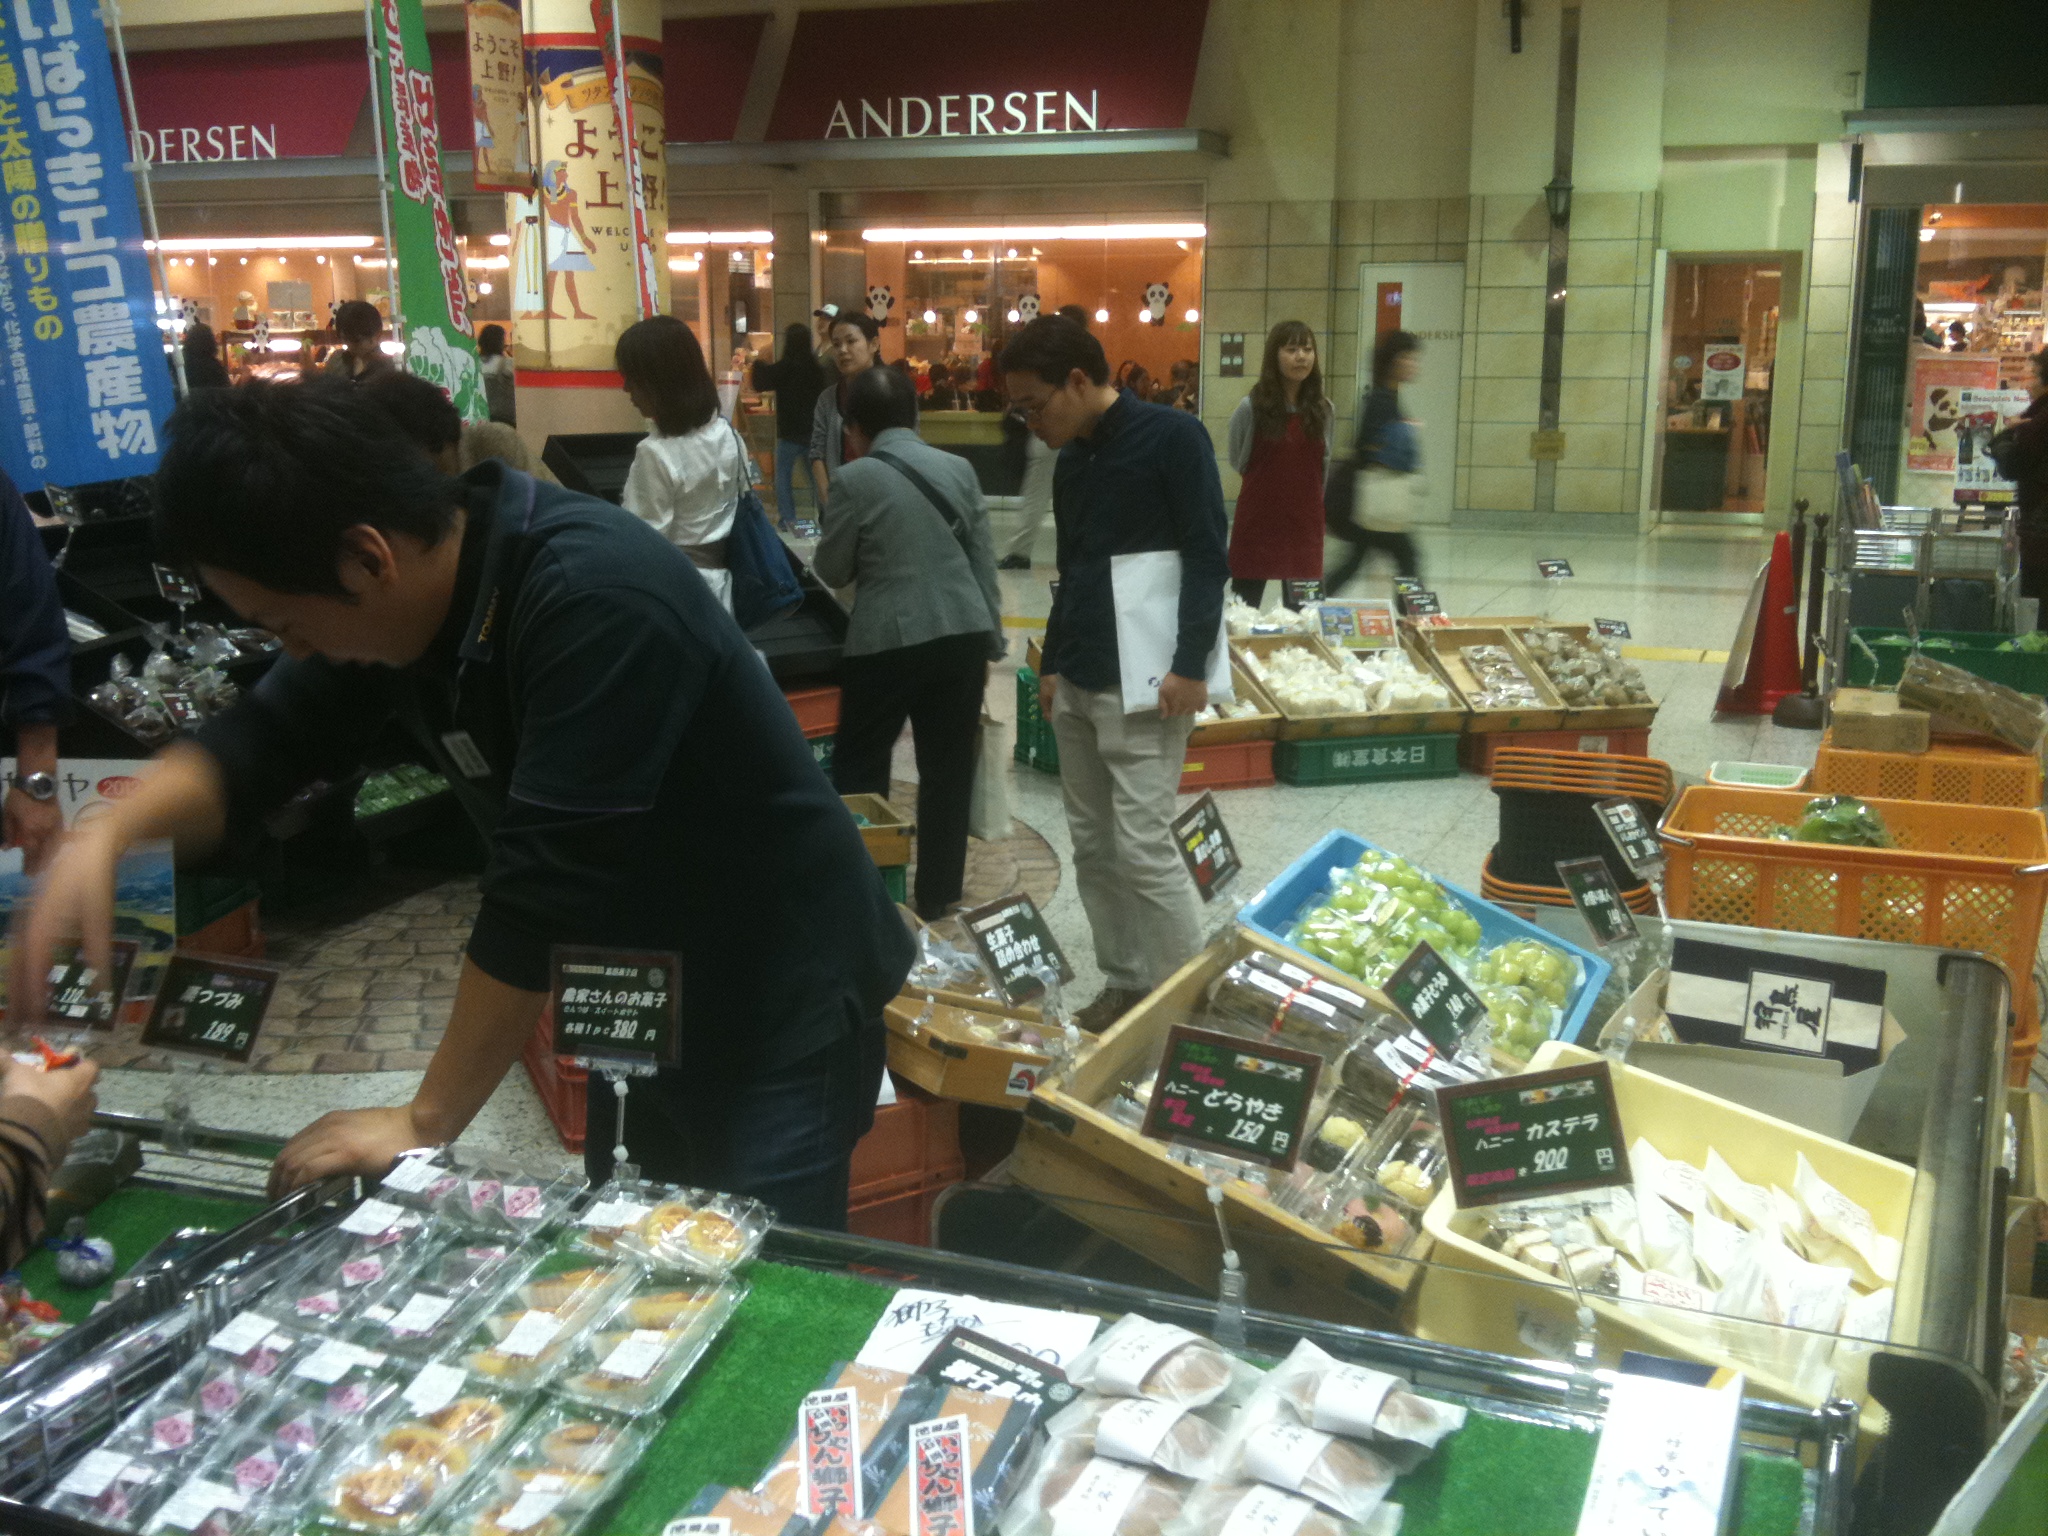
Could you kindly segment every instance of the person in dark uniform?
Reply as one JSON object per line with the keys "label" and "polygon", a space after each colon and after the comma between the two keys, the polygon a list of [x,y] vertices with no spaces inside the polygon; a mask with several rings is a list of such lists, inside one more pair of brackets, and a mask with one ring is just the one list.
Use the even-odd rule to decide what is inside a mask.
{"label": "person in dark uniform", "polygon": [[[139,789],[64,843],[14,947],[13,995],[37,1018],[51,948],[77,935],[105,973],[114,861],[134,841],[169,835],[185,861],[235,854],[256,836],[262,815],[314,781],[344,782],[387,722],[404,725],[489,839],[489,859],[446,1034],[409,1105],[328,1113],[289,1141],[270,1176],[278,1193],[332,1173],[381,1174],[403,1150],[456,1138],[518,1058],[546,1002],[553,945],[676,953],[681,966],[681,1065],[631,1089],[624,1144],[648,1177],[753,1194],[799,1225],[843,1226],[852,1147],[870,1125],[885,1055],[881,1010],[908,972],[913,943],[860,839],[762,661],[677,548],[621,509],[487,462],[458,479],[445,478],[363,390],[311,381],[197,394],[172,417],[157,482],[160,557],[195,569],[239,615],[278,634],[286,654],[240,704],[165,751]],[[586,1164],[593,1180],[609,1175],[615,1123],[611,1088],[593,1073]]]}

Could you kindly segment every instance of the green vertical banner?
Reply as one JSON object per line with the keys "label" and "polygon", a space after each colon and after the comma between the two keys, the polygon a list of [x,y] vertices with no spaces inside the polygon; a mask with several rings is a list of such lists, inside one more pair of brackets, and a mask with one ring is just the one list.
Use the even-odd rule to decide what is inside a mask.
{"label": "green vertical banner", "polygon": [[370,29],[373,82],[383,125],[392,248],[386,255],[396,265],[392,292],[409,370],[444,389],[467,421],[488,420],[488,407],[468,315],[465,276],[443,189],[430,62],[421,0],[374,0],[378,14]]}

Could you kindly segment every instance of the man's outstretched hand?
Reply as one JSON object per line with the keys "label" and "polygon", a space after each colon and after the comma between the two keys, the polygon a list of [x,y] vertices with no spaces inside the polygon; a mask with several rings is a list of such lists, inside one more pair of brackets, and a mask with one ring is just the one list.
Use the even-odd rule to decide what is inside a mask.
{"label": "man's outstretched hand", "polygon": [[409,1105],[404,1107],[332,1111],[292,1137],[278,1156],[269,1175],[269,1194],[274,1200],[299,1187],[331,1175],[379,1176],[386,1172],[403,1152],[432,1143],[432,1139],[416,1128]]}

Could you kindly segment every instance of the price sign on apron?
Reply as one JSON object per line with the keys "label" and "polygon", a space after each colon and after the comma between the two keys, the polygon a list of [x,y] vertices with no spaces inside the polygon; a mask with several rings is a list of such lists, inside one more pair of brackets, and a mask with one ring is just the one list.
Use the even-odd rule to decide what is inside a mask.
{"label": "price sign on apron", "polygon": [[1615,1103],[1608,1063],[1603,1060],[1585,1065],[1435,1089],[1455,1203],[1460,1209],[1627,1184],[1631,1181],[1625,1139]]}
{"label": "price sign on apron", "polygon": [[1659,870],[1664,862],[1661,843],[1654,828],[1649,825],[1637,803],[1626,798],[1614,798],[1595,803],[1593,808],[1624,861],[1637,874],[1647,877]]}
{"label": "price sign on apron", "polygon": [[1604,859],[1596,856],[1575,860],[1557,861],[1555,866],[1578,911],[1602,950],[1636,942],[1641,937],[1635,915],[1622,899]]}
{"label": "price sign on apron", "polygon": [[1485,1011],[1483,1001],[1427,942],[1419,944],[1387,980],[1384,991],[1391,1002],[1441,1053],[1454,1054],[1473,1021]]}
{"label": "price sign on apron", "polygon": [[1164,1057],[1152,1091],[1142,1133],[1152,1138],[1200,1146],[1286,1171],[1296,1162],[1323,1060],[1316,1054],[1180,1025],[1170,1028]]}
{"label": "price sign on apron", "polygon": [[245,962],[181,953],[172,955],[141,1041],[146,1046],[184,1051],[247,1063],[281,973],[274,968]]}
{"label": "price sign on apron", "polygon": [[70,957],[54,963],[49,973],[47,1012],[49,1019],[81,1024],[88,1028],[112,1030],[141,946],[135,939],[112,939],[112,974],[103,989],[97,974],[86,962],[82,948],[73,951]]}
{"label": "price sign on apron", "polygon": [[1036,972],[1041,967],[1053,968],[1063,984],[1073,980],[1073,972],[1031,897],[1022,893],[1008,896],[963,914],[962,920],[980,956],[1007,1003],[1015,1007],[1038,997],[1045,989]]}
{"label": "price sign on apron", "polygon": [[1205,792],[1195,805],[1174,820],[1172,830],[1182,858],[1205,903],[1213,900],[1241,870],[1242,864],[1211,792]]}
{"label": "price sign on apron", "polygon": [[638,952],[590,946],[554,946],[550,961],[555,1053],[589,1060],[659,1066],[675,1066],[680,1060],[680,960],[673,952]]}

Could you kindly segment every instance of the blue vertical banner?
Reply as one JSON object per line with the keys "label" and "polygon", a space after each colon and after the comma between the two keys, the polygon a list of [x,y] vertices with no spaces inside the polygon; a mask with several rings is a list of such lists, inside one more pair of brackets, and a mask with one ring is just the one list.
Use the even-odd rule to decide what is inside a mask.
{"label": "blue vertical banner", "polygon": [[176,401],[158,324],[142,226],[108,37],[90,0],[0,0],[0,323],[5,405],[0,411],[0,463],[19,486],[74,485],[150,473],[158,464],[160,431]]}

